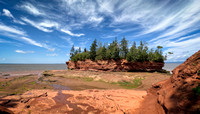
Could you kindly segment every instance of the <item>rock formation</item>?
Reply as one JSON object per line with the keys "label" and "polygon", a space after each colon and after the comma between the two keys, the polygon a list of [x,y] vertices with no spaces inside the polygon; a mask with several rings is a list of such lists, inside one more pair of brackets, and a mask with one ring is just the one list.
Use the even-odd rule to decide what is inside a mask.
{"label": "rock formation", "polygon": [[104,71],[161,71],[163,66],[164,66],[164,63],[152,62],[128,62],[128,61],[123,59],[121,60],[104,60],[92,61],[88,59],[84,61],[80,61],[74,62],[72,61],[66,62],[68,69],[72,69],[87,70]]}
{"label": "rock formation", "polygon": [[[157,99],[157,102],[153,102],[155,103],[150,105],[154,105],[158,103],[161,107],[162,109],[158,109],[158,106],[156,110],[162,110],[166,113],[176,113],[174,114],[181,113],[200,113],[200,51],[199,51],[193,55],[189,58],[182,64],[174,69],[173,72],[172,76],[168,79],[154,84],[152,88],[148,90],[148,94],[145,100],[149,102],[153,100],[148,99],[150,96]],[[150,113],[148,112],[139,112],[142,113]]]}

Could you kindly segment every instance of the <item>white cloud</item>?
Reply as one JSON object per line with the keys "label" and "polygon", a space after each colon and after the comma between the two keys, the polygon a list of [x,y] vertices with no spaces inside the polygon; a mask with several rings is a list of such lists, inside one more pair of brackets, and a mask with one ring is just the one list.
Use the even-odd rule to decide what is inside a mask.
{"label": "white cloud", "polygon": [[16,53],[20,53],[25,54],[30,53],[34,53],[34,51],[27,51],[19,50],[15,50]]}
{"label": "white cloud", "polygon": [[24,17],[20,18],[25,22],[28,23],[36,28],[45,32],[52,32],[53,31],[52,28],[58,28],[59,26],[59,24],[55,22],[45,20],[41,22],[35,22],[31,20]]}
{"label": "white cloud", "polygon": [[35,41],[29,38],[25,37],[22,37],[20,38],[24,40],[30,44],[40,47],[43,47],[42,44],[38,43]]}
{"label": "white cloud", "polygon": [[58,54],[54,53],[52,54],[48,54],[45,56],[58,56]]}
{"label": "white cloud", "polygon": [[35,41],[29,38],[25,37],[21,37],[21,39],[32,45],[45,48],[49,50],[50,51],[55,51],[55,48],[51,48],[46,45],[47,44],[42,44]]}
{"label": "white cloud", "polygon": [[6,9],[3,9],[3,15],[7,16],[11,18],[14,18],[10,11]]}
{"label": "white cloud", "polygon": [[0,23],[0,32],[6,32],[14,34],[26,36],[26,34],[23,30],[19,30],[18,28],[10,26],[7,26]]}
{"label": "white cloud", "polygon": [[151,44],[150,47],[156,46],[160,45],[166,48],[164,51],[164,55],[165,54],[169,52],[173,52],[173,54],[168,56],[168,60],[167,61],[171,62],[180,61],[184,61],[193,54],[197,51],[199,50],[200,46],[199,47],[200,38],[200,34],[194,34],[196,35],[192,35],[185,37],[180,37],[180,38],[176,40],[160,39],[154,42],[148,43]]}
{"label": "white cloud", "polygon": [[62,32],[66,33],[71,36],[75,36],[78,37],[86,35],[81,33],[80,34],[76,34],[71,32],[71,31],[65,29],[61,29]]}
{"label": "white cloud", "polygon": [[15,18],[8,9],[3,9],[3,15],[13,19],[13,22],[24,25],[26,24],[16,19]]}
{"label": "white cloud", "polygon": [[96,25],[96,26],[103,21],[103,17],[95,17],[93,16],[89,18],[89,21],[95,23]]}
{"label": "white cloud", "polygon": [[30,3],[26,2],[24,3],[20,6],[19,7],[29,13],[37,16],[40,15],[45,15],[44,12],[43,12],[38,9],[33,5]]}

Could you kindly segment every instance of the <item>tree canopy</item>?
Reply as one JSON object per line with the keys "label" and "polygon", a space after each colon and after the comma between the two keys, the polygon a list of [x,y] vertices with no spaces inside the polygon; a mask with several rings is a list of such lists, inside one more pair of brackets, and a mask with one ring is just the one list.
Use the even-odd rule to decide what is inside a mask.
{"label": "tree canopy", "polygon": [[[116,37],[112,43],[111,43],[107,45],[105,44],[102,45],[101,41],[100,43],[99,41],[97,45],[97,40],[95,39],[91,45],[90,48],[90,50],[87,50],[86,47],[82,53],[80,48],[77,50],[76,51],[73,44],[70,54],[71,55],[70,57],[72,61],[83,61],[86,59],[91,59],[92,61],[99,60],[108,60],[112,59],[114,60],[125,59],[130,62],[142,62],[146,61],[159,62],[164,62],[165,59],[166,61],[166,56],[163,56],[162,48],[164,47],[160,46],[156,46],[158,47],[154,50],[153,48],[149,50],[149,49],[146,42],[140,41],[140,43],[137,47],[135,40],[129,50],[128,46],[129,42],[123,37],[119,44]],[[169,54],[174,54],[170,52],[169,52]]]}

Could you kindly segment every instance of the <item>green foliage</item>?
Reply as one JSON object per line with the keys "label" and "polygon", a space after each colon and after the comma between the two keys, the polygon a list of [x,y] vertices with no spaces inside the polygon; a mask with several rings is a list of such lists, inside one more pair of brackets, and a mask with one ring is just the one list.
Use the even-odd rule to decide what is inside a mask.
{"label": "green foliage", "polygon": [[74,45],[73,45],[70,52],[70,58],[72,58],[75,54],[75,52]]}
{"label": "green foliage", "polygon": [[124,36],[120,43],[120,58],[125,59],[127,57],[128,49],[128,42],[125,38]]}
{"label": "green foliage", "polygon": [[[119,85],[125,88],[129,89],[136,88],[142,84],[142,78],[138,77],[136,78],[131,81],[122,81],[118,82]],[[114,82],[113,84],[115,84]]]}
{"label": "green foliage", "polygon": [[79,61],[83,61],[90,58],[89,53],[90,52],[82,52],[84,53],[79,53],[75,55],[75,56],[70,59],[75,62],[81,60]]}
{"label": "green foliage", "polygon": [[95,60],[96,56],[96,52],[97,44],[97,40],[95,39],[92,44],[90,48],[90,58],[91,60]]}
{"label": "green foliage", "polygon": [[200,94],[200,83],[199,85],[192,89],[192,90],[194,94],[199,96]]}
{"label": "green foliage", "polygon": [[[156,46],[158,47],[154,50],[154,49],[149,50],[149,49],[146,42],[143,42],[141,41],[139,46],[136,46],[136,42],[135,41],[129,50],[128,48],[128,42],[124,37],[120,42],[120,44],[118,44],[117,38],[111,43],[109,45],[105,45],[104,43],[103,47],[101,42],[98,42],[98,46],[97,44],[97,40],[95,39],[90,47],[90,51],[89,51],[85,48],[83,52],[81,52],[81,48],[78,49],[80,50],[75,50],[73,45],[70,53],[71,57],[70,57],[72,61],[84,61],[85,59],[98,60],[108,60],[112,59],[116,60],[121,59],[127,59],[127,61],[132,62],[142,62],[146,61],[159,62],[164,62],[165,59],[166,61],[166,56],[163,56],[162,48],[164,47],[160,46]],[[168,52],[168,54],[173,54],[172,52]]]}
{"label": "green foliage", "polygon": [[81,48],[79,47],[78,53],[81,53]]}

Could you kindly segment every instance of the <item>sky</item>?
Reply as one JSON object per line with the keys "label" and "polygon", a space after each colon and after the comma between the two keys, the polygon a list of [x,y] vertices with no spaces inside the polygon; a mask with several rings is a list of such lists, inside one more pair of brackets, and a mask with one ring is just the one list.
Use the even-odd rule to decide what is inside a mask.
{"label": "sky", "polygon": [[91,44],[95,38],[102,43],[110,43],[117,37],[119,42],[124,36],[129,42],[129,48],[134,40],[138,45],[141,40],[148,43],[149,48],[154,48],[159,45],[163,47],[163,53],[172,52],[174,53],[168,56],[168,60],[165,62],[182,62],[200,49],[200,0],[0,0],[0,63],[64,63],[69,60],[70,56],[68,55],[73,44],[77,50],[80,46],[82,50],[85,48],[89,49]]}

